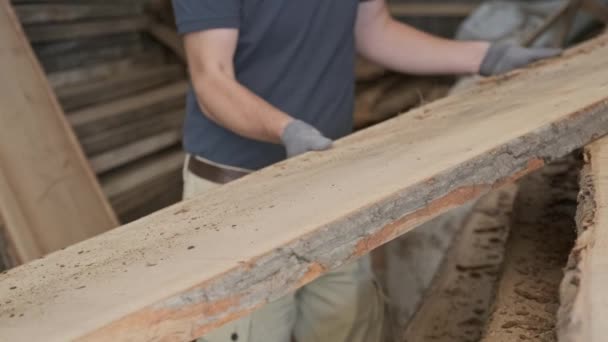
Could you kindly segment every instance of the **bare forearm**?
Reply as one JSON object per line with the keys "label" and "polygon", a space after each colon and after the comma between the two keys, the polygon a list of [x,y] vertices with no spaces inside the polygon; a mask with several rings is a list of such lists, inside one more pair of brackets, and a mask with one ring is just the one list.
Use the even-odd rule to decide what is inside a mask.
{"label": "bare forearm", "polygon": [[392,19],[385,8],[379,8],[377,13],[366,22],[358,22],[356,34],[358,51],[361,55],[389,69],[405,73],[420,74],[458,74],[477,73],[489,46],[488,42],[466,41],[457,41],[440,38],[420,31],[412,27]]}
{"label": "bare forearm", "polygon": [[235,77],[233,61],[238,39],[238,30],[229,28],[223,29],[204,30],[187,34],[184,38],[184,43],[192,81],[198,102],[205,115],[218,124],[235,133],[245,137],[257,140],[276,143],[281,142],[281,136],[287,124],[292,121],[291,117],[273,106],[240,84]]}
{"label": "bare forearm", "polygon": [[279,144],[281,135],[285,127],[291,119],[287,114],[277,109],[240,84],[235,79],[220,73],[202,76],[193,81],[198,101],[205,114],[212,120],[227,129],[247,138]]}

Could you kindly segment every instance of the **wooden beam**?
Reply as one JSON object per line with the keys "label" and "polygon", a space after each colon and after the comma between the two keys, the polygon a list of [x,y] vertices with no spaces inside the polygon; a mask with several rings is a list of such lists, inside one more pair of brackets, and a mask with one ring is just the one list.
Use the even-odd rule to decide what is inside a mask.
{"label": "wooden beam", "polygon": [[90,159],[91,165],[95,172],[102,173],[118,167],[163,149],[177,144],[181,139],[182,134],[180,129],[173,129],[136,141],[116,149],[108,151]]}
{"label": "wooden beam", "polygon": [[131,4],[107,4],[99,3],[77,4],[19,4],[15,5],[15,10],[22,24],[34,24],[64,21],[71,21],[96,18],[102,18],[126,16],[137,14],[139,8]]}
{"label": "wooden beam", "polygon": [[141,163],[131,165],[128,167],[101,177],[103,187],[104,191],[108,197],[113,200],[120,200],[120,198],[128,196],[132,189],[143,186],[166,174],[171,173],[182,166],[185,158],[184,152],[179,150],[172,150],[149,157]]}
{"label": "wooden beam", "polygon": [[0,211],[6,223],[7,237],[14,248],[19,262],[29,261],[117,226],[117,221],[96,180],[62,112],[15,16],[7,1],[0,3],[0,73],[4,82],[0,83],[0,120],[2,127],[0,138]]}
{"label": "wooden beam", "polygon": [[56,93],[65,111],[69,111],[98,103],[104,101],[113,100],[119,97],[139,92],[151,88],[186,77],[185,71],[181,65],[167,65],[151,69],[127,71],[114,77],[99,81],[57,88]]}
{"label": "wooden beam", "polygon": [[182,62],[186,62],[186,55],[183,44],[181,38],[174,27],[169,26],[160,22],[152,22],[148,27],[148,31],[153,37],[166,46],[171,50],[179,57]]}
{"label": "wooden beam", "polygon": [[88,156],[95,156],[108,151],[119,148],[139,140],[170,130],[177,131],[182,126],[184,115],[184,109],[180,108],[169,112],[152,115],[144,119],[122,125],[97,134],[82,137],[80,141],[85,151]]}
{"label": "wooden beam", "polygon": [[275,165],[92,239],[78,244],[0,276],[0,303],[6,303],[0,309],[0,339],[11,341],[60,340],[116,341],[187,340],[197,337],[226,322],[242,316],[266,302],[280,297],[444,212],[479,197],[494,188],[514,180],[608,133],[608,37],[604,36],[560,58],[486,82],[340,140],[328,152],[307,154]]}
{"label": "wooden beam", "polygon": [[162,52],[159,48],[151,51],[149,50],[122,59],[89,66],[80,67],[67,70],[63,70],[46,74],[49,81],[54,88],[64,87],[81,83],[85,83],[111,78],[117,75],[125,73],[134,70],[140,70],[161,64],[163,60]]}
{"label": "wooden beam", "polygon": [[85,38],[128,32],[136,32],[145,30],[148,24],[148,18],[145,16],[133,16],[124,18],[84,22],[50,24],[27,26],[25,30],[29,39],[32,43],[36,43],[70,39]]}
{"label": "wooden beam", "polygon": [[181,198],[182,189],[181,184],[182,178],[180,174],[184,160],[184,152],[178,148],[159,153],[127,166],[102,176],[101,180],[104,191],[121,218],[129,220],[151,204],[154,206],[155,198],[160,198],[163,203],[163,193],[169,193],[169,198]]}
{"label": "wooden beam", "polygon": [[579,203],[576,217],[577,223],[578,238],[568,261],[560,290],[561,306],[558,312],[557,332],[560,341],[569,342],[583,341],[588,342],[598,342],[606,340],[606,328],[608,324],[608,295],[605,290],[608,282],[608,138],[603,138],[585,148],[585,164],[580,179],[581,188],[578,199]]}
{"label": "wooden beam", "polygon": [[400,17],[466,17],[480,4],[476,3],[463,3],[448,2],[444,3],[395,3],[389,4],[389,10],[393,16]]}
{"label": "wooden beam", "polygon": [[138,94],[130,97],[117,100],[92,107],[90,107],[68,114],[68,119],[79,136],[84,136],[105,131],[112,128],[150,116],[152,114],[174,109],[183,105],[186,93],[189,87],[189,82],[185,81],[181,81],[172,84]]}
{"label": "wooden beam", "polygon": [[[46,73],[54,73],[63,70],[85,67],[92,67],[96,65],[129,57],[137,54],[148,53],[154,53],[153,49],[146,49],[139,38],[133,35],[133,39],[129,42],[117,42],[107,36],[100,40],[105,43],[98,46],[83,46],[81,50],[76,49],[68,53],[51,56],[45,56],[40,53],[40,50],[36,51],[37,56]],[[62,43],[77,45],[75,40],[62,41]]]}

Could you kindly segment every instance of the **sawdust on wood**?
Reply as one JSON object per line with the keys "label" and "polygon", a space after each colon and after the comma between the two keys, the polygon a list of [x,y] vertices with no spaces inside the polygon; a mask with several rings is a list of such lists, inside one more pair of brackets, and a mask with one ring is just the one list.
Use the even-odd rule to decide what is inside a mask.
{"label": "sawdust on wood", "polygon": [[488,317],[499,273],[502,266],[505,242],[509,232],[509,223],[513,202],[517,189],[516,185],[510,184],[485,196],[476,203],[446,256],[444,262],[427,295],[425,300],[399,340],[410,342],[465,342],[478,340],[483,332],[484,323]]}
{"label": "sawdust on wood", "polygon": [[492,342],[533,341],[547,342],[556,341],[555,329],[557,312],[559,304],[559,286],[563,276],[563,268],[573,244],[575,232],[576,195],[578,190],[578,174],[581,162],[572,157],[547,167],[523,180],[514,208],[513,224],[505,258],[505,262],[493,310],[482,341]]}

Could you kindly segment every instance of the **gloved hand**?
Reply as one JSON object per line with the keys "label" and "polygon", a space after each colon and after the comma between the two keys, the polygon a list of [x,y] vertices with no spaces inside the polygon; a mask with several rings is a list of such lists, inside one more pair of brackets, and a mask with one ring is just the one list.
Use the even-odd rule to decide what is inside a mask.
{"label": "gloved hand", "polygon": [[305,122],[298,120],[292,120],[286,127],[283,132],[281,138],[282,142],[286,149],[288,158],[310,151],[317,151],[329,149],[332,145],[332,140],[325,137],[315,128]]}
{"label": "gloved hand", "polygon": [[535,61],[542,59],[556,56],[562,53],[562,49],[544,48],[527,48],[511,43],[504,43],[498,42],[491,45],[486,54],[481,64],[479,72],[482,76],[490,76],[504,73],[527,65]]}

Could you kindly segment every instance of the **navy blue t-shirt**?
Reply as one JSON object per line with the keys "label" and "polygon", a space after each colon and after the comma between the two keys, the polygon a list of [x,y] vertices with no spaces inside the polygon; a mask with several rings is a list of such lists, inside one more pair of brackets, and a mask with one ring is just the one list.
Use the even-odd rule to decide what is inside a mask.
{"label": "navy blue t-shirt", "polygon": [[[271,104],[292,116],[313,125],[329,138],[336,139],[351,133],[354,98],[354,61],[355,55],[354,28],[359,0],[173,0],[178,29],[181,34],[216,28],[239,28],[239,37],[234,62],[236,78],[240,83]],[[197,102],[192,89],[187,96],[187,111],[184,128],[184,146],[187,152],[223,164],[253,170],[259,169],[286,158],[284,146],[256,141],[238,135],[218,125],[206,117]]]}

